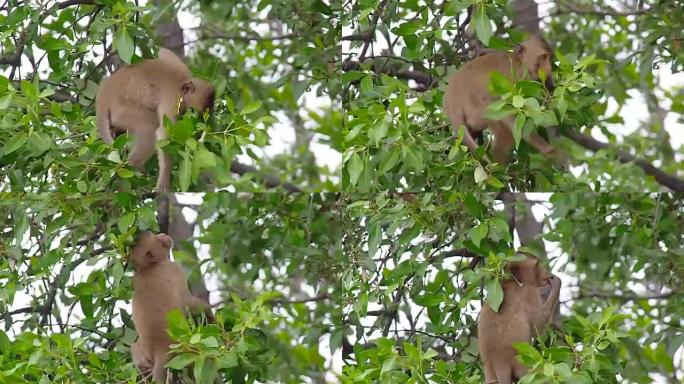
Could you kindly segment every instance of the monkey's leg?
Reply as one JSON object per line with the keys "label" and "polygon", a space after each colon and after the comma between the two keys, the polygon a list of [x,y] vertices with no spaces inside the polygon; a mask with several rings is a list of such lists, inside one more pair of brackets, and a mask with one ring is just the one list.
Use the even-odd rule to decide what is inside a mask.
{"label": "monkey's leg", "polygon": [[549,144],[549,143],[536,133],[532,133],[524,139],[529,143],[541,153],[545,155],[548,155],[554,152],[554,147]]}
{"label": "monkey's leg", "polygon": [[518,361],[516,359],[513,364],[513,373],[514,379],[518,380],[528,372],[528,368]]}
{"label": "monkey's leg", "polygon": [[113,125],[120,131],[128,131],[134,140],[132,151],[129,153],[128,162],[135,168],[140,169],[149,159],[154,152],[155,142],[155,138],[154,134],[157,124],[157,119],[155,114],[149,111],[143,109],[130,107],[126,109],[120,108],[113,113]]}
{"label": "monkey's leg", "polygon": [[164,366],[168,360],[168,356],[167,353],[169,351],[160,349],[154,352],[154,359],[153,378],[158,384],[162,384],[166,382],[166,369]]}
{"label": "monkey's leg", "polygon": [[500,121],[490,122],[491,130],[494,136],[493,150],[494,154],[494,158],[497,163],[504,165],[510,163],[510,154],[514,144],[514,139],[510,128],[506,124],[505,122]]}
{"label": "monkey's leg", "polygon": [[497,380],[496,375],[493,368],[488,363],[484,363],[484,383],[487,384],[497,383]]}
{"label": "monkey's leg", "polygon": [[512,384],[512,377],[513,373],[511,365],[505,361],[496,361],[494,364],[495,368],[495,372],[497,380],[497,384]]}

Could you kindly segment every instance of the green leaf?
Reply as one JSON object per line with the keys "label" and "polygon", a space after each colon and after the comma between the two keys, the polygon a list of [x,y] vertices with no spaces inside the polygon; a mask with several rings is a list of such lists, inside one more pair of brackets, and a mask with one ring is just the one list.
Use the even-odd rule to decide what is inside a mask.
{"label": "green leaf", "polygon": [[368,238],[368,253],[370,257],[374,257],[379,247],[379,245],[382,239],[382,233],[380,225],[376,223],[370,223],[368,233],[369,233]]}
{"label": "green leaf", "polygon": [[[116,174],[121,178],[126,179],[134,176],[135,172],[128,168],[117,168],[116,170]],[[117,157],[119,153],[114,152],[111,153],[116,153]]]}
{"label": "green leaf", "polygon": [[512,86],[508,78],[501,73],[497,71],[492,71],[490,75],[489,89],[493,95],[502,95],[512,90]]}
{"label": "green leaf", "polygon": [[545,363],[543,367],[543,370],[544,376],[548,377],[552,377],[554,374],[555,369],[554,368],[553,364],[547,363]]}
{"label": "green leaf", "polygon": [[205,361],[205,356],[201,355],[195,359],[195,361],[193,370],[193,374],[196,382],[200,383],[202,379],[202,371],[204,367]]}
{"label": "green leaf", "polygon": [[125,27],[120,27],[115,34],[113,41],[113,47],[117,52],[119,56],[125,63],[130,64],[134,51],[134,43],[132,37],[128,33]]}
{"label": "green leaf", "polygon": [[380,173],[385,173],[389,171],[398,163],[400,154],[398,150],[390,150],[383,153],[380,163],[379,170]]}
{"label": "green leaf", "polygon": [[123,233],[127,231],[135,222],[136,216],[134,212],[130,212],[119,217],[117,221],[117,226],[120,232]]}
{"label": "green leaf", "polygon": [[363,170],[364,166],[363,162],[361,158],[358,153],[354,153],[348,163],[347,171],[348,171],[350,178],[350,182],[351,186],[356,185],[357,181]]}
{"label": "green leaf", "polygon": [[238,366],[238,361],[237,356],[235,352],[231,350],[221,354],[219,358],[216,360],[216,364],[219,369],[225,369],[232,368]]}
{"label": "green leaf", "polygon": [[201,340],[200,343],[205,346],[209,348],[218,348],[218,342],[215,337],[211,336],[210,336]]}
{"label": "green leaf", "polygon": [[5,156],[12,153],[22,147],[26,143],[28,138],[24,132],[21,132],[14,135],[7,141],[2,150],[2,155]]}
{"label": "green leaf", "polygon": [[489,41],[492,35],[492,28],[491,23],[486,13],[484,4],[477,7],[471,22],[471,28],[473,23],[474,23],[475,32],[479,40],[483,42],[485,46],[489,46]]}
{"label": "green leaf", "polygon": [[519,109],[523,107],[524,105],[525,100],[522,96],[518,95],[514,95],[512,99],[512,104],[514,107]]}
{"label": "green leaf", "polygon": [[191,161],[188,154],[183,154],[182,159],[180,163],[179,170],[179,174],[180,190],[184,192],[188,190],[191,180]]}
{"label": "green leaf", "polygon": [[404,163],[410,166],[417,171],[423,171],[423,160],[421,152],[414,148],[410,147],[404,147]]}
{"label": "green leaf", "polygon": [[483,239],[487,236],[488,230],[488,226],[484,223],[480,223],[479,225],[469,231],[469,237],[477,247],[479,247],[482,239]]}
{"label": "green leaf", "polygon": [[522,112],[517,114],[515,119],[513,128],[512,133],[514,140],[516,149],[519,147],[522,137],[523,128],[526,121],[526,116]]}
{"label": "green leaf", "polygon": [[172,369],[177,370],[183,369],[194,361],[197,355],[188,353],[187,354],[183,354],[173,357],[165,366]]}
{"label": "green leaf", "polygon": [[165,123],[165,128],[168,133],[172,141],[181,144],[186,144],[187,140],[191,138],[193,134],[195,124],[192,118],[187,116],[179,120],[174,124],[171,123],[166,116],[164,117]]}
{"label": "green leaf", "polygon": [[30,149],[32,156],[39,156],[48,150],[53,142],[51,138],[45,133],[35,131],[37,132],[33,132],[28,143],[28,148]]}
{"label": "green leaf", "polygon": [[218,368],[212,360],[206,360],[204,365],[201,371],[201,374],[199,382],[201,384],[211,384],[215,382],[216,377],[218,373]]}
{"label": "green leaf", "polygon": [[382,139],[387,135],[389,126],[389,122],[385,119],[381,119],[383,120],[372,126],[368,132],[368,136],[371,141],[377,146]]}
{"label": "green leaf", "polygon": [[479,184],[485,180],[486,180],[488,175],[484,169],[481,165],[478,165],[475,170],[474,173],[474,178],[476,183]]}
{"label": "green leaf", "polygon": [[120,155],[117,151],[111,151],[107,156],[107,158],[108,160],[118,164],[122,162]]}
{"label": "green leaf", "polygon": [[497,312],[502,302],[504,297],[503,290],[500,283],[498,279],[492,279],[487,282],[485,289],[487,294],[487,304],[493,311]]}
{"label": "green leaf", "polygon": [[254,101],[245,106],[239,113],[241,115],[247,115],[252,113],[256,111],[261,108],[262,104],[261,101]]}
{"label": "green leaf", "polygon": [[195,154],[194,159],[194,165],[199,169],[216,167],[216,156],[211,152],[202,146]]}

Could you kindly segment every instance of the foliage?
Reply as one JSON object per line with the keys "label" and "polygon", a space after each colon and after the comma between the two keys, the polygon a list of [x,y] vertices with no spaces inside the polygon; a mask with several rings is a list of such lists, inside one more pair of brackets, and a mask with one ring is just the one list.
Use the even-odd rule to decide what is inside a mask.
{"label": "foliage", "polygon": [[[521,31],[511,29],[513,14],[503,1],[437,1],[379,2],[350,2],[343,23],[349,29],[342,40],[349,40],[341,79],[349,90],[343,101],[345,113],[343,188],[349,191],[381,192],[385,190],[422,191],[451,190],[480,190],[561,191],[590,189],[604,191],[659,191],[659,185],[631,163],[623,165],[615,161],[615,147],[592,153],[567,139],[551,141],[565,153],[559,160],[569,160],[575,167],[572,173],[564,172],[520,140],[523,135],[533,131],[546,135],[548,127],[558,127],[559,131],[601,132],[612,144],[624,145],[623,150],[657,163],[668,173],[682,175],[680,148],[675,148],[663,122],[668,112],[681,121],[679,107],[666,110],[671,101],[673,107],[681,97],[680,89],[660,80],[667,75],[660,67],[677,74],[684,68],[684,51],[681,47],[683,21],[681,1],[644,1],[640,10],[619,12],[597,2],[555,2],[547,11],[553,16],[541,19],[547,35],[555,44],[556,59],[554,71],[557,87],[552,93],[544,92],[540,82],[527,80],[511,85],[493,77],[495,93],[503,97],[490,108],[490,116],[499,119],[507,115],[515,118],[514,135],[517,144],[516,161],[507,168],[473,160],[458,136],[453,135],[442,109],[443,93],[450,74],[469,58],[467,27],[473,30],[480,43],[490,48],[508,50],[521,40]],[[651,118],[622,129],[624,109],[636,91],[646,98]],[[370,29],[377,38],[377,48],[363,35]],[[623,2],[616,9],[629,8],[628,2]],[[487,148],[473,156],[478,160]]]}
{"label": "foliage", "polygon": [[[191,66],[196,75],[211,80],[216,88],[217,100],[213,117],[209,122],[188,117],[169,127],[170,140],[159,143],[172,157],[175,166],[172,189],[180,191],[206,191],[208,181],[215,187],[231,186],[239,190],[263,190],[256,176],[269,175],[292,182],[306,190],[337,190],[335,170],[319,165],[307,147],[312,141],[336,151],[336,128],[339,115],[337,85],[328,72],[328,63],[335,60],[335,19],[330,17],[334,9],[318,1],[306,0],[286,5],[266,1],[236,2],[228,8],[224,2],[205,1],[180,5],[182,10],[204,20],[203,27],[192,31],[196,38],[189,53]],[[154,184],[150,175],[156,175],[156,161],[149,161],[144,173],[136,172],[124,161],[127,136],[121,136],[111,149],[97,137],[94,116],[94,98],[113,51],[126,63],[134,63],[153,55],[152,48],[156,45],[152,28],[167,7],[156,8],[151,0],[145,8],[121,1],[75,2],[63,7],[57,1],[44,4],[11,0],[0,16],[0,44],[8,54],[19,53],[19,60],[0,71],[0,175],[3,180],[2,190],[9,191],[76,193],[104,193],[115,190],[133,191],[150,190]],[[284,131],[296,137],[290,151],[268,158],[264,154],[276,133]],[[232,173],[237,160],[255,163],[259,171],[240,177]],[[262,32],[269,22],[283,31]],[[234,34],[225,31],[242,31]],[[29,59],[22,58],[23,51]]]}
{"label": "foliage", "polygon": [[[392,194],[358,195],[350,197],[346,228],[355,228],[344,238],[345,258],[355,266],[343,272],[343,296],[347,297],[340,331],[352,341],[354,355],[349,357],[343,370],[343,382],[386,382],[473,383],[482,381],[477,355],[476,316],[486,294],[487,300],[501,301],[497,280],[503,275],[503,262],[513,256],[513,240],[509,233],[511,223],[501,202],[493,194],[453,193],[422,194],[420,199],[408,201]],[[550,263],[556,273],[562,273],[565,317],[560,329],[536,343],[519,345],[522,361],[532,369],[523,382],[538,382],[543,377],[557,383],[651,382],[653,375],[673,377],[675,354],[684,340],[679,321],[682,317],[681,298],[684,233],[684,205],[679,197],[656,194],[563,193],[539,199],[539,205],[548,210],[543,238],[553,250]],[[616,381],[617,373],[625,381]]]}
{"label": "foliage", "polygon": [[[174,258],[196,272],[201,268],[209,281],[214,281],[212,294],[220,305],[217,325],[191,326],[182,317],[171,315],[171,333],[178,342],[181,353],[171,368],[179,369],[194,361],[189,375],[199,383],[209,383],[211,378],[221,374],[237,383],[269,380],[291,383],[301,382],[301,378],[326,374],[326,362],[319,352],[321,339],[330,332],[332,325],[328,316],[334,306],[330,299],[335,287],[334,277],[340,266],[338,214],[335,195],[308,195],[256,194],[248,197],[230,193],[205,194],[196,204],[186,204],[185,208],[196,212],[198,233],[190,242],[174,252]],[[126,253],[138,229],[155,229],[154,202],[126,193],[113,195],[67,196],[56,194],[14,196],[6,193],[0,200],[3,233],[0,249],[3,256],[0,260],[0,310],[5,332],[0,334],[0,383],[45,382],[135,382],[136,374],[131,362],[129,349],[136,336],[130,317],[131,282],[132,272],[127,267]],[[196,253],[205,255],[199,261],[190,257]]]}

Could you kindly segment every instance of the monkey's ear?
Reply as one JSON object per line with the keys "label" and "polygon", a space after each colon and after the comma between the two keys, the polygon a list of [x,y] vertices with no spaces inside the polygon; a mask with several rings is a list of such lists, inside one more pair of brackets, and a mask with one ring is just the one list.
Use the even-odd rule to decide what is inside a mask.
{"label": "monkey's ear", "polygon": [[157,234],[157,238],[164,247],[168,249],[171,249],[173,245],[173,240],[169,235],[161,233],[162,234]]}
{"label": "monkey's ear", "polygon": [[516,46],[514,51],[516,55],[521,56],[523,55],[525,48],[523,44],[520,44]]}
{"label": "monkey's ear", "polygon": [[516,281],[520,282],[522,278],[521,271],[522,267],[520,263],[518,262],[509,262],[506,268],[511,275],[512,275]]}
{"label": "monkey's ear", "polygon": [[195,84],[190,80],[182,84],[181,89],[181,90],[184,96],[185,95],[189,93],[195,92]]}

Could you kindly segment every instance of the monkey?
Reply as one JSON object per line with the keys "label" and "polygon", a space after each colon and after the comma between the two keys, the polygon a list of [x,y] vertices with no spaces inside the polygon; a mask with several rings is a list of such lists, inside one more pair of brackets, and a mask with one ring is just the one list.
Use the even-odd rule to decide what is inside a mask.
{"label": "monkey", "polygon": [[[468,62],[449,78],[447,87],[444,94],[443,107],[452,125],[453,130],[456,135],[460,129],[464,129],[463,143],[473,152],[477,149],[478,145],[472,136],[489,126],[494,136],[493,152],[495,161],[503,165],[508,164],[510,152],[514,145],[512,130],[515,118],[509,116],[499,121],[489,120],[483,116],[485,109],[495,98],[488,90],[491,72],[497,71],[513,81],[528,77],[534,80],[539,80],[539,73],[543,72],[542,82],[548,90],[552,90],[554,86],[551,74],[551,63],[552,51],[548,43],[540,37],[532,35],[512,52],[496,51],[490,50]],[[543,154],[549,156],[554,153],[554,148],[545,140],[534,132],[523,138]]]}
{"label": "monkey", "polygon": [[[558,304],[561,280],[538,264],[539,260],[535,256],[527,255],[525,259],[508,263],[506,269],[512,276],[502,281],[504,299],[496,313],[487,305],[482,306],[478,323],[478,340],[481,359],[484,367],[485,383],[510,384],[519,379],[527,372],[527,368],[516,359],[516,351],[512,344],[528,342],[540,335],[552,319]],[[540,288],[550,285],[550,292],[546,301],[542,300]]]}
{"label": "monkey", "polygon": [[132,301],[132,318],[139,338],[131,347],[132,360],[141,374],[146,375],[151,371],[153,379],[158,383],[164,383],[166,376],[165,365],[169,358],[167,354],[171,340],[167,333],[167,325],[166,314],[174,308],[188,312],[204,312],[209,322],[215,322],[209,304],[193,296],[188,289],[186,277],[181,266],[169,259],[170,252],[173,242],[171,237],[164,233],[156,234],[148,231],[142,233],[130,254],[135,272],[133,280],[134,289]]}
{"label": "monkey", "polygon": [[[128,161],[135,169],[141,169],[154,152],[156,142],[168,138],[163,122],[164,115],[172,122],[188,108],[193,108],[202,113],[211,110],[214,102],[214,89],[210,82],[193,77],[187,66],[171,50],[160,48],[159,57],[121,68],[101,82],[96,98],[96,123],[99,135],[105,143],[111,145],[113,141],[112,133],[118,134],[129,132],[134,138],[133,147],[128,157]],[[165,192],[170,188],[171,174],[171,158],[160,148],[158,152],[159,173],[156,188],[158,192]]]}

